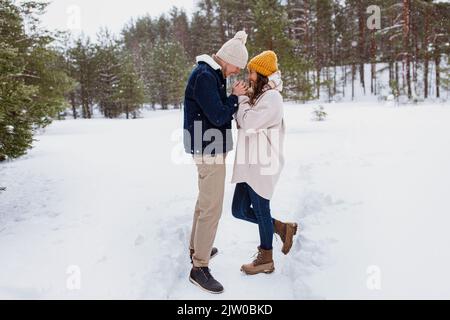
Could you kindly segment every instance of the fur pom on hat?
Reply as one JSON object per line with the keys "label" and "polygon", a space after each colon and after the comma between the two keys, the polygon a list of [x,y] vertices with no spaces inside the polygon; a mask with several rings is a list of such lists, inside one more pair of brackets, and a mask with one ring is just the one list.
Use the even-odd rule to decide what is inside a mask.
{"label": "fur pom on hat", "polygon": [[225,43],[222,47],[217,53],[216,55],[221,59],[228,63],[243,69],[246,67],[248,60],[248,52],[246,47],[247,35],[245,31],[238,31],[234,37],[234,38]]}

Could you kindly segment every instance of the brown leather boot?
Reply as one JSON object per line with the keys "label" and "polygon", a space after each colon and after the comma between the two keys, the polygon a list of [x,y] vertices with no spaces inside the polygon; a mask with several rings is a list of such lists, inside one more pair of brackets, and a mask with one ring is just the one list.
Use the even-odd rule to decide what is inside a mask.
{"label": "brown leather boot", "polygon": [[279,235],[283,243],[282,252],[286,255],[288,254],[291,248],[293,243],[293,239],[294,235],[296,235],[298,227],[297,223],[284,223],[280,221],[276,220],[275,219],[274,228],[275,233]]}
{"label": "brown leather boot", "polygon": [[259,247],[258,248],[258,253],[256,259],[251,263],[242,265],[241,271],[249,275],[255,275],[260,273],[264,273],[268,274],[272,273],[275,269],[272,254],[272,250],[265,250]]}

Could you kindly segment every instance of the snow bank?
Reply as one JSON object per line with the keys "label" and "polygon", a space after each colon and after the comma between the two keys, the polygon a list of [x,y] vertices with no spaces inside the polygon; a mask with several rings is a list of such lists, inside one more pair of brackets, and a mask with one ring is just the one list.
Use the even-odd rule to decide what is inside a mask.
{"label": "snow bank", "polygon": [[[227,184],[223,216],[216,241],[220,254],[211,262],[212,274],[225,285],[225,294],[218,296],[208,295],[188,282],[189,262],[187,246],[197,189],[195,166],[174,163],[172,151],[178,142],[172,140],[174,131],[182,125],[182,114],[178,110],[147,113],[145,118],[134,120],[71,120],[55,122],[39,138],[34,149],[25,158],[0,164],[0,185],[8,187],[0,196],[0,298],[41,298],[203,299],[426,298],[450,298],[450,254],[447,248],[450,238],[448,231],[450,206],[447,195],[450,188],[450,107],[443,105],[386,107],[373,103],[324,104],[328,117],[324,122],[311,122],[311,113],[316,104],[300,105],[286,104],[287,135],[286,152],[287,164],[272,203],[273,215],[280,219],[299,222],[302,229],[289,256],[281,255],[281,242],[275,242],[276,271],[273,275],[244,276],[239,271],[240,264],[250,261],[258,243],[257,227],[232,218],[230,208],[234,186]],[[228,176],[229,182],[234,154],[230,154]]]}

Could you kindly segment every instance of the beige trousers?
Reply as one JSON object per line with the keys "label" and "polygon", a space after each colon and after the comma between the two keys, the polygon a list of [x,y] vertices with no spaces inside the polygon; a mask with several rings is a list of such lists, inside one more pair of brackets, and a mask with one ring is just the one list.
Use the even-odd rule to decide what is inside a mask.
{"label": "beige trousers", "polygon": [[226,170],[225,160],[227,154],[222,154],[214,156],[194,156],[194,162],[196,163],[198,175],[198,186],[199,192],[195,208],[190,243],[190,249],[194,250],[193,263],[194,267],[208,267],[211,253],[217,230],[219,221],[222,213],[224,194]]}

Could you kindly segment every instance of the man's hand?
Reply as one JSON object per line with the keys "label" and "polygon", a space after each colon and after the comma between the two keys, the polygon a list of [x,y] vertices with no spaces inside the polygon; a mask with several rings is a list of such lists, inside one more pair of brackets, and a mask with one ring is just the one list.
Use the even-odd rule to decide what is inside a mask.
{"label": "man's hand", "polygon": [[243,96],[247,94],[248,88],[247,84],[245,82],[241,81],[236,81],[233,85],[232,90],[232,94],[238,96]]}

